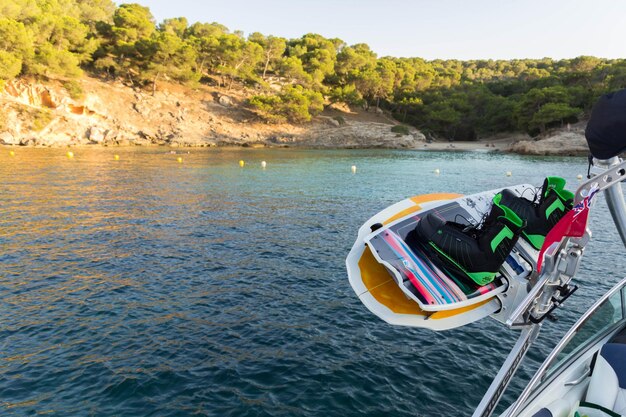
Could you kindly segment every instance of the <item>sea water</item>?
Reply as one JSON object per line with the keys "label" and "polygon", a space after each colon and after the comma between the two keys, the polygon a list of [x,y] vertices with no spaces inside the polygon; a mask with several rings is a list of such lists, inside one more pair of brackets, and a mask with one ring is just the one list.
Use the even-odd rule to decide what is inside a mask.
{"label": "sea water", "polygon": [[[470,416],[518,336],[489,318],[459,329],[441,332],[390,326],[380,321],[361,304],[348,283],[344,261],[359,228],[372,215],[395,202],[414,195],[436,192],[472,193],[519,183],[541,184],[545,175],[562,175],[573,190],[588,167],[585,158],[534,158],[486,153],[450,153],[373,150],[193,150],[171,154],[162,148],[108,149],[76,148],[71,159],[63,149],[16,149],[12,157],[5,148],[0,155],[0,415],[115,416]],[[560,336],[593,301],[625,275],[624,252],[602,197],[591,215],[593,236],[576,282],[581,288],[557,314],[559,321],[547,323],[503,401],[510,404]]]}

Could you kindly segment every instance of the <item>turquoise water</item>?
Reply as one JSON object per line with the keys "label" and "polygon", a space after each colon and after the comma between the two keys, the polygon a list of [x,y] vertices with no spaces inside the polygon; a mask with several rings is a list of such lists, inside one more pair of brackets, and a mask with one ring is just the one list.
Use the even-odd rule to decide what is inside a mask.
{"label": "turquoise water", "polygon": [[[544,175],[562,175],[575,186],[577,174],[586,173],[585,158],[536,158],[478,153],[433,153],[405,151],[196,150],[189,154],[171,155],[158,148],[116,150],[76,149],[72,160],[62,150],[18,149],[12,158],[6,149],[0,152],[0,409],[1,415],[116,416],[323,416],[461,416],[470,415],[517,337],[490,319],[444,333],[388,326],[363,308],[348,284],[344,261],[362,223],[386,206],[412,195],[442,191],[470,193],[517,183],[541,184]],[[548,323],[504,400],[510,403],[546,353],[582,311],[623,276],[626,265],[619,239],[612,227],[602,198],[592,212],[593,238],[577,281],[581,288],[554,323]]]}

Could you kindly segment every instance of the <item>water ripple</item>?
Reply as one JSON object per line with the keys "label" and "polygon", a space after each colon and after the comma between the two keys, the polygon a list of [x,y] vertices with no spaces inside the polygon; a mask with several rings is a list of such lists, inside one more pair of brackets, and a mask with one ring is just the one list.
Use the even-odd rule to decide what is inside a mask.
{"label": "water ripple", "polygon": [[[469,416],[516,338],[490,319],[444,333],[392,327],[375,319],[360,303],[348,285],[343,261],[362,222],[385,206],[412,195],[438,191],[476,192],[518,182],[542,183],[542,174],[563,174],[571,183],[586,166],[583,159],[425,153],[405,151],[295,151],[291,150],[193,151],[182,165],[158,149],[118,150],[120,161],[113,161],[113,151],[80,149],[70,161],[61,150],[19,149],[15,158],[1,157],[0,172],[0,407],[3,415],[16,416],[39,414],[83,416],[311,416],[326,415]],[[549,331],[544,330],[506,398],[510,402],[560,335],[597,297],[619,279],[625,264],[615,231],[608,230],[606,206],[601,200],[592,218],[597,229],[578,281],[582,288]],[[357,176],[349,172],[353,163],[360,167]],[[245,170],[237,166],[239,158],[247,161]],[[259,167],[261,159],[269,162],[266,171]],[[433,168],[441,168],[442,176],[432,176]],[[515,178],[502,175],[511,170]]]}

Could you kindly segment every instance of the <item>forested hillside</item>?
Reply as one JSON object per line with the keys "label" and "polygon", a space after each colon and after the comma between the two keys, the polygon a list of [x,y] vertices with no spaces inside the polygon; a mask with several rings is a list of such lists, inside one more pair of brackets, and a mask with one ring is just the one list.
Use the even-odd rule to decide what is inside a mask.
{"label": "forested hillside", "polygon": [[535,135],[549,128],[584,118],[599,95],[608,91],[626,87],[626,60],[609,60],[586,56],[565,60],[479,60],[473,61],[439,60],[429,61],[419,58],[378,57],[366,44],[346,45],[341,39],[330,39],[318,34],[307,34],[294,40],[256,33],[245,36],[218,23],[190,23],[184,17],[155,22],[148,8],[135,4],[123,4],[118,7],[109,0],[0,0],[0,85],[17,77],[55,78],[64,80],[68,93],[80,95],[80,85],[71,81],[86,71],[105,80],[116,80],[155,91],[163,79],[193,85],[200,83],[249,90],[248,106],[267,122],[307,122],[328,104],[337,102],[385,109],[401,122],[415,126],[427,134],[458,140],[467,140],[504,131],[523,131]]}

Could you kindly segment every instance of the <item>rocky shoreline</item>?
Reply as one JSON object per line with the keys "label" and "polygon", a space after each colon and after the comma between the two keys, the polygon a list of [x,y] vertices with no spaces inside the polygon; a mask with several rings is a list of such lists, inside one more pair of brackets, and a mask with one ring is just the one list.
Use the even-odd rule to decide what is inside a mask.
{"label": "rocky shoreline", "polygon": [[203,86],[195,89],[172,85],[153,96],[140,89],[134,89],[120,83],[106,82],[92,78],[82,78],[80,82],[81,96],[72,98],[60,80],[44,84],[19,80],[8,83],[0,96],[0,145],[42,147],[113,146],[213,147],[220,146],[337,148],[375,148],[453,151],[511,152],[534,155],[586,155],[588,151],[584,136],[584,125],[554,132],[546,138],[537,141],[520,134],[501,135],[472,142],[427,141],[424,135],[413,127],[400,133],[391,129],[398,124],[380,112],[355,112],[347,108],[329,109],[306,125],[271,125],[262,122],[242,106],[247,92],[221,91]]}

